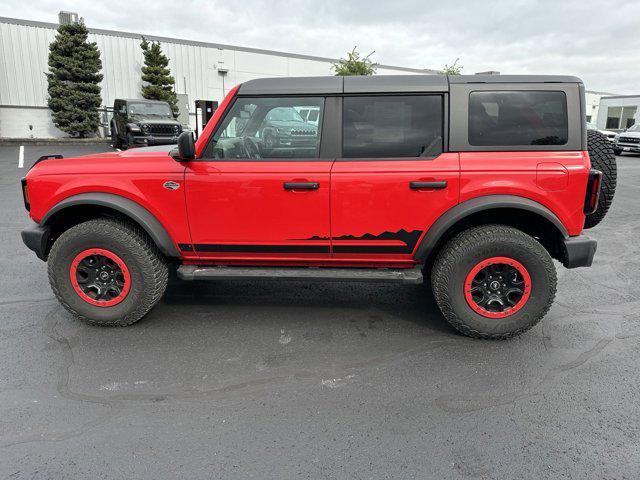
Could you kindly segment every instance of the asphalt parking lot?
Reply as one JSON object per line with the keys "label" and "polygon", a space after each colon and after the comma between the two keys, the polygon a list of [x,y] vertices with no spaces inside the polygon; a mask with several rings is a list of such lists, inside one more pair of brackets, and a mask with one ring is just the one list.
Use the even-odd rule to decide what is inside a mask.
{"label": "asphalt parking lot", "polygon": [[[255,478],[259,479],[318,478],[334,479],[403,478],[551,478],[636,479],[640,470],[640,156],[619,157],[619,186],[613,207],[605,221],[589,233],[600,241],[593,268],[567,270],[558,265],[559,287],[556,303],[542,323],[521,337],[505,342],[477,341],[459,335],[445,323],[423,286],[268,282],[221,282],[170,286],[161,304],[137,325],[122,329],[94,328],[75,321],[54,299],[46,279],[46,266],[21,244],[20,230],[29,223],[19,189],[18,146],[0,147],[0,324],[0,478]],[[75,154],[103,150],[109,146],[25,147],[25,168],[43,153]]]}

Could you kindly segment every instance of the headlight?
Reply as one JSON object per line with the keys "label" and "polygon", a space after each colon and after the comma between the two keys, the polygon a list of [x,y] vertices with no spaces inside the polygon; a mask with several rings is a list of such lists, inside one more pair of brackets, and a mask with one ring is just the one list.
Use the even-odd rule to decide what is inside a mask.
{"label": "headlight", "polygon": [[128,123],[127,126],[128,130],[132,132],[140,132],[140,126],[134,123]]}
{"label": "headlight", "polygon": [[174,131],[176,134],[179,133],[180,129],[181,128],[177,125],[175,125],[173,129],[174,129]]}

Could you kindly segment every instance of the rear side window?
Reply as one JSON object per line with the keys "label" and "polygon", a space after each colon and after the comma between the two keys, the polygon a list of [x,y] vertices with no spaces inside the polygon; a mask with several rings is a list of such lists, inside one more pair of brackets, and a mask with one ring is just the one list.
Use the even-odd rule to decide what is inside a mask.
{"label": "rear side window", "polygon": [[434,156],[442,152],[443,107],[441,95],[416,95],[414,96],[367,96],[345,97],[343,101],[343,158],[378,158]]}
{"label": "rear side window", "polygon": [[564,92],[558,91],[479,91],[469,93],[469,117],[468,128],[469,144],[476,146],[514,146],[537,145],[565,145],[568,140],[567,100]]}

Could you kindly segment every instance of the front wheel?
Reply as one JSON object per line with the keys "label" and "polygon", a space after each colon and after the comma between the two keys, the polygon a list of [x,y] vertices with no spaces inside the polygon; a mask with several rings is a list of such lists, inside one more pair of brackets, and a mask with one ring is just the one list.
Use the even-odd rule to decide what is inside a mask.
{"label": "front wheel", "polygon": [[112,219],[95,219],[77,225],[64,232],[53,244],[48,259],[48,275],[53,292],[62,305],[75,316],[91,324],[105,326],[125,326],[137,322],[159,301],[167,285],[168,269],[163,257],[151,240],[139,228],[124,222]]}
{"label": "front wheel", "polygon": [[431,276],[433,292],[438,306],[449,323],[460,332],[471,337],[486,339],[505,339],[521,334],[538,323],[550,308],[555,296],[557,280],[553,261],[544,247],[532,237],[515,228],[499,225],[487,225],[470,229],[453,238],[443,247],[434,264]]}

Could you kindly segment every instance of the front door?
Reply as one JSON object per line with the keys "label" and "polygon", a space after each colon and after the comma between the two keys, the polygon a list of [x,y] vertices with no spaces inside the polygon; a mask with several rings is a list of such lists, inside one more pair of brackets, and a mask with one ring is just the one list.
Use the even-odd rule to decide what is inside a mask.
{"label": "front door", "polygon": [[249,264],[322,262],[330,258],[330,230],[329,203],[331,159],[320,159],[320,137],[321,121],[317,126],[304,120],[297,111],[302,106],[314,106],[323,111],[324,97],[280,97],[276,98],[254,97],[238,97],[210,140],[201,158],[187,164],[185,173],[186,199],[192,242],[190,246],[201,259],[219,262]]}
{"label": "front door", "polygon": [[343,156],[335,162],[332,169],[331,216],[333,259],[347,263],[412,264],[414,252],[423,236],[437,218],[458,202],[460,168],[458,153],[443,153],[444,99],[442,95],[379,95],[375,96],[345,96],[343,100]]}

